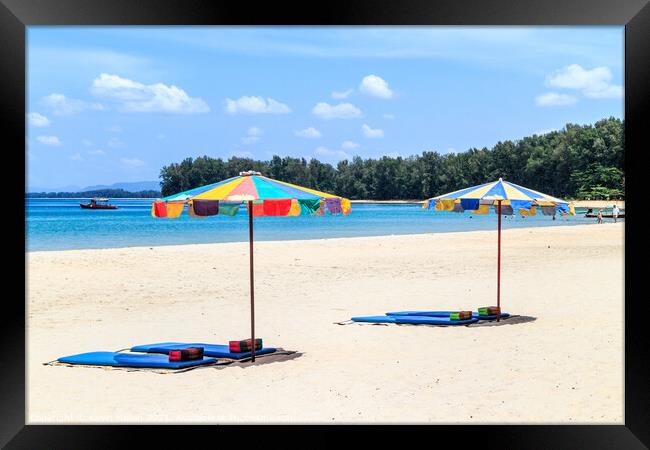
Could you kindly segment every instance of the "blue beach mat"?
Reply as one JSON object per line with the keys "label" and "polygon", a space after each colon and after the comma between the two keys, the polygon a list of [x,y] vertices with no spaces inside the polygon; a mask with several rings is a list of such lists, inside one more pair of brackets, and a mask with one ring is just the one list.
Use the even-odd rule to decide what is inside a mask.
{"label": "blue beach mat", "polygon": [[58,358],[57,362],[70,364],[121,367],[152,368],[179,369],[214,363],[218,360],[214,358],[205,358],[196,360],[180,361],[169,361],[167,355],[151,354],[133,354],[114,352],[102,352],[93,352],[85,353]]}
{"label": "blue beach mat", "polygon": [[452,326],[457,325],[464,325],[476,322],[479,320],[475,318],[464,320],[452,320],[447,317],[415,316],[368,316],[366,317],[354,317],[350,320],[357,322],[380,323],[414,324],[444,325],[448,325]]}
{"label": "blue beach mat", "polygon": [[[396,312],[389,312],[385,314],[388,316],[419,316],[442,317],[449,317],[451,311],[400,311]],[[473,315],[474,317],[474,312]]]}
{"label": "blue beach mat", "polygon": [[[416,316],[421,316],[447,318],[449,317],[451,311],[400,311],[398,312],[390,312],[386,313],[387,316],[396,317],[400,317],[407,316],[411,317]],[[480,320],[492,320],[497,318],[497,315],[479,316],[478,312],[472,312],[472,318],[476,318]],[[501,313],[501,318],[506,318],[510,316],[508,313]]]}
{"label": "blue beach mat", "polygon": [[475,318],[463,320],[452,320],[448,317],[415,316],[397,316],[396,319],[396,323],[417,324],[444,325],[464,325],[473,323],[479,320]]}
{"label": "blue beach mat", "polygon": [[363,317],[352,317],[351,320],[357,322],[381,323],[396,323],[396,318],[389,316],[367,316]]}
{"label": "blue beach mat", "polygon": [[[194,343],[167,342],[157,343],[134,346],[130,350],[134,352],[155,353],[168,354],[170,350],[176,350],[191,347],[203,347],[205,356],[221,358],[238,359],[246,358],[251,356],[251,352],[229,352],[229,345],[216,344]],[[260,350],[255,350],[255,356],[276,352],[276,348],[263,348]]]}

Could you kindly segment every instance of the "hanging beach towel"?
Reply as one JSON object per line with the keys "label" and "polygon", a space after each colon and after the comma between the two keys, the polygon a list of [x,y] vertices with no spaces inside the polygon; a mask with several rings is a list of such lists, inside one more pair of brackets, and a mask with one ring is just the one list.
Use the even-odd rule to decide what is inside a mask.
{"label": "hanging beach towel", "polygon": [[341,200],[340,198],[327,198],[325,200],[328,212],[331,214],[335,214],[342,213]]}
{"label": "hanging beach towel", "polygon": [[154,202],[152,205],[152,216],[158,218],[163,218],[167,217],[167,213],[166,206],[164,201],[160,201],[158,202]]}
{"label": "hanging beach towel", "polygon": [[193,210],[195,215],[205,217],[217,215],[219,211],[219,200],[193,200]]}
{"label": "hanging beach towel", "polygon": [[184,203],[182,202],[168,202],[166,206],[167,218],[178,218],[182,214],[184,207]]}
{"label": "hanging beach towel", "polygon": [[278,200],[264,200],[263,205],[264,216],[287,216],[291,209],[291,199],[282,199]]}

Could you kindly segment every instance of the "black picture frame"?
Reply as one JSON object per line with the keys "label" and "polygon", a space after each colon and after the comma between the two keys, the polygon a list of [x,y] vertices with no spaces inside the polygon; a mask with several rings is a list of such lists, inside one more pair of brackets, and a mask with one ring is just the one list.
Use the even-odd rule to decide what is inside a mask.
{"label": "black picture frame", "polygon": [[[224,25],[610,25],[625,25],[625,131],[626,153],[625,294],[625,425],[592,426],[588,425],[486,426],[446,425],[431,429],[418,429],[425,440],[427,434],[454,436],[461,442],[480,442],[481,446],[505,448],[645,448],[650,445],[650,364],[647,356],[649,307],[642,289],[647,265],[642,259],[644,233],[640,231],[640,210],[642,206],[643,157],[649,150],[643,145],[650,125],[644,115],[650,97],[650,7],[647,0],[525,0],[470,1],[466,0],[351,1],[333,0],[315,3],[261,2],[181,0],[0,0],[0,90],[0,116],[4,125],[5,163],[3,180],[7,202],[25,202],[19,186],[25,184],[25,160],[18,150],[25,145],[25,103],[26,73],[25,61],[26,27],[32,25]],[[25,392],[26,387],[24,358],[21,362],[19,349],[25,348],[25,304],[5,291],[2,313],[2,355],[7,349],[18,356],[10,361],[0,356],[0,445],[9,448],[101,448],[128,446],[136,438],[147,437],[149,447],[155,443],[170,447],[174,441],[187,442],[188,430],[177,426],[92,426],[26,425]],[[5,265],[18,273],[9,279],[14,287],[21,278],[25,287],[25,249],[16,237],[25,233],[24,217],[10,209],[5,219],[11,226],[5,248],[15,254],[5,258]],[[213,441],[236,427],[192,427],[191,436],[203,436]],[[395,428],[374,428],[361,428],[369,440],[383,441]],[[312,439],[325,444],[325,426],[306,426]],[[244,434],[246,438],[269,430],[261,429]]]}

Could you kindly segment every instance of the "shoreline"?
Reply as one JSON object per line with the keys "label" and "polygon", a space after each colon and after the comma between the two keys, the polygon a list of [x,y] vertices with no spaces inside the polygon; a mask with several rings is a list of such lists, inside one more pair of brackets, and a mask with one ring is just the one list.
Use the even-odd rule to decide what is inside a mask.
{"label": "shoreline", "polygon": [[[366,239],[377,239],[411,237],[426,237],[438,235],[454,235],[459,234],[465,236],[469,234],[480,233],[491,233],[496,235],[496,226],[494,230],[489,229],[485,230],[464,230],[443,231],[424,233],[384,234],[380,235],[352,236],[304,239],[258,239],[254,241],[256,245],[259,243],[278,243],[283,244],[301,242],[314,242],[321,241],[326,242],[343,240]],[[145,249],[164,248],[185,248],[200,246],[231,245],[235,245],[248,242],[248,240],[241,240],[239,241],[196,243],[145,245],[114,247],[80,248],[70,249],[42,250],[25,251],[25,255],[43,253],[70,252],[100,251],[115,250]],[[598,224],[594,222],[593,224],[572,224],[560,225],[519,227],[501,230],[503,234],[517,230],[529,231],[539,229],[554,229],[558,228],[591,227]],[[612,225],[625,224],[623,219],[617,223],[607,221],[600,225]]]}

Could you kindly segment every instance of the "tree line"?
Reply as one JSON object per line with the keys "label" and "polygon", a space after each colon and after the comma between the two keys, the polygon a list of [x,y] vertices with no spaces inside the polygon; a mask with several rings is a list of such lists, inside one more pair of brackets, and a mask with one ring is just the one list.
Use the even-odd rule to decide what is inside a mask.
{"label": "tree line", "polygon": [[313,159],[273,156],[268,162],[235,156],[226,160],[206,156],[186,159],[163,167],[160,172],[162,197],[238,175],[240,171],[254,170],[272,178],[354,199],[388,200],[395,199],[422,199],[495,180],[499,178],[556,196],[571,199],[600,199],[623,198],[625,189],[624,158],[624,121],[613,117],[588,125],[568,124],[561,130],[525,137],[519,140],[499,142],[491,148],[471,148],[463,152],[442,154],[436,151],[424,151],[421,155],[373,158],[364,159],[358,156],[338,162],[336,166]]}

